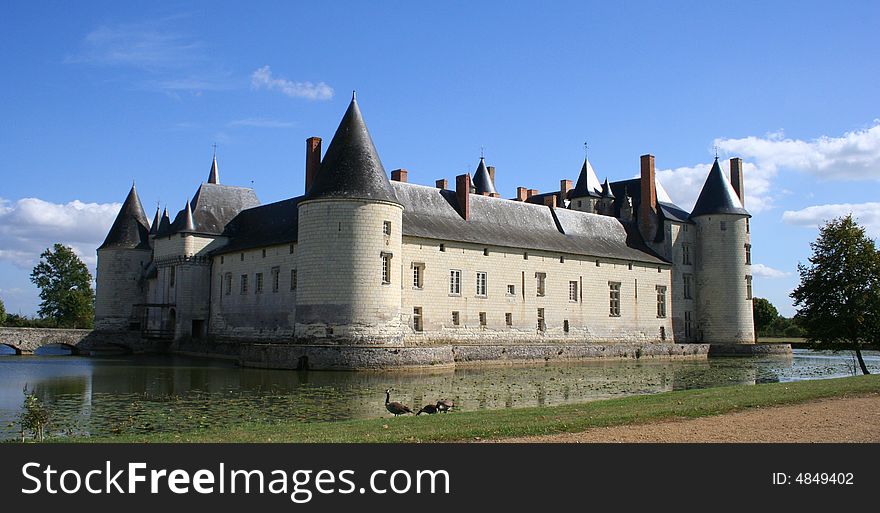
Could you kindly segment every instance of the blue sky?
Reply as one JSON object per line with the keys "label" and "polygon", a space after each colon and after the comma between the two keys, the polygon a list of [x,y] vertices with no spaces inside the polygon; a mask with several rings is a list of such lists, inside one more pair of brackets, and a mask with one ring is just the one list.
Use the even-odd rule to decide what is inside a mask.
{"label": "blue sky", "polygon": [[410,2],[6,2],[0,17],[0,177],[0,294],[9,312],[35,313],[39,298],[27,277],[41,250],[59,240],[72,245],[93,268],[96,250],[134,179],[149,218],[158,203],[175,213],[208,175],[213,144],[217,142],[222,182],[253,186],[264,203],[302,194],[305,138],[316,134],[329,141],[354,89],[386,169],[407,168],[412,182],[427,184],[475,169],[482,146],[488,162],[497,167],[497,186],[502,195],[512,197],[518,184],[545,191],[557,189],[561,178],[576,179],[587,140],[590,159],[600,178],[625,179],[637,174],[640,154],[655,154],[659,178],[674,200],[688,209],[694,203],[718,145],[720,157],[741,156],[745,160],[747,207],[753,214],[752,237],[756,295],[768,297],[786,316],[794,313],[787,294],[797,283],[796,264],[807,259],[818,222],[853,211],[876,239],[880,232],[880,46],[877,42],[880,8],[878,2],[436,2],[423,8]]}

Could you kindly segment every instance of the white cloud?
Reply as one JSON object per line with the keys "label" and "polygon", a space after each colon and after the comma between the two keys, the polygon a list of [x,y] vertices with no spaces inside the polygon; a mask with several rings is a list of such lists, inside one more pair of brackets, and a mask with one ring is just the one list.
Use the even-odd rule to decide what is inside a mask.
{"label": "white cloud", "polygon": [[790,275],[790,272],[786,272],[772,268],[763,264],[752,264],[751,269],[753,275],[756,276],[772,279],[785,277]]}
{"label": "white cloud", "polygon": [[872,237],[880,237],[880,202],[868,202],[857,204],[828,204],[811,206],[797,211],[784,211],[782,221],[788,224],[812,227],[817,227],[832,219],[843,217],[850,214],[865,228],[868,235]]}
{"label": "white cloud", "polygon": [[24,198],[13,202],[0,198],[0,260],[6,260],[23,269],[30,270],[37,262],[41,253],[55,243],[61,243],[72,247],[76,254],[89,266],[93,273],[96,263],[96,248],[101,244],[121,207],[120,203],[84,203],[78,200],[61,205],[34,198]]}
{"label": "white cloud", "polygon": [[235,120],[228,123],[227,125],[231,127],[242,127],[265,128],[286,128],[294,126],[295,123],[276,120],[260,118],[246,118],[248,119]]}
{"label": "white cloud", "polygon": [[264,88],[268,90],[276,90],[288,96],[298,98],[302,98],[310,100],[327,100],[332,98],[334,94],[334,89],[322,81],[316,84],[309,82],[296,82],[281,78],[277,78],[273,77],[269,66],[267,65],[254,71],[251,77],[251,84],[254,89],[259,89]]}
{"label": "white cloud", "polygon": [[761,138],[752,136],[738,139],[716,139],[715,144],[721,149],[732,155],[738,155],[755,161],[757,166],[772,172],[784,168],[809,173],[822,180],[880,180],[880,120],[875,120],[872,127],[844,133],[841,137],[824,136],[808,141],[786,138],[781,130]]}
{"label": "white cloud", "polygon": [[[809,141],[786,138],[781,129],[761,137],[751,136],[737,139],[723,138],[715,139],[714,144],[727,155],[743,157],[745,207],[753,214],[773,208],[776,199],[791,192],[774,187],[774,180],[780,170],[785,169],[810,174],[822,180],[880,180],[880,120],[875,120],[872,127],[846,133],[838,137],[823,136]],[[659,170],[656,175],[678,205],[689,210],[693,207],[711,166],[710,162],[670,169]],[[729,175],[728,163],[725,159],[722,166]]]}

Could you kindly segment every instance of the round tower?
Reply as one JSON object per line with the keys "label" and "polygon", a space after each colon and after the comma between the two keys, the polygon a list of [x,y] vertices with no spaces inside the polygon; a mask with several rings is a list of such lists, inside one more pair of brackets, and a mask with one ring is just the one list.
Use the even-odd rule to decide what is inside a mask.
{"label": "round tower", "polygon": [[698,337],[702,342],[716,344],[753,344],[755,340],[752,301],[749,228],[748,220],[751,216],[744,208],[740,198],[722,171],[716,158],[691,215],[691,219],[697,224],[695,275],[695,283]]}
{"label": "round tower", "polygon": [[150,226],[133,184],[131,189],[116,218],[104,242],[97,250],[97,263],[95,317],[95,329],[111,331],[125,330],[142,321],[133,306],[145,302],[145,290],[142,283],[143,271],[151,259]]}
{"label": "round tower", "polygon": [[401,301],[402,219],[403,207],[397,200],[365,124],[354,96],[321,162],[313,183],[298,206],[296,320],[295,335],[297,342],[310,343],[402,345]]}

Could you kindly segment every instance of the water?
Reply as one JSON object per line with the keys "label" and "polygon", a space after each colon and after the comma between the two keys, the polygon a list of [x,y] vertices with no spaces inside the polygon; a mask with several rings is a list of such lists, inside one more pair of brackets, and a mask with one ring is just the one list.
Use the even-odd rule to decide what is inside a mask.
{"label": "water", "polygon": [[[394,387],[392,399],[418,408],[441,398],[454,399],[459,410],[490,409],[554,405],[682,389],[827,378],[853,375],[856,367],[850,352],[837,353],[796,350],[791,358],[714,358],[706,360],[626,361],[600,361],[564,364],[470,368],[443,371],[373,372],[305,372],[238,368],[233,362],[170,356],[130,356],[96,357],[54,356],[0,356],[0,440],[18,437],[18,419],[25,386],[35,391],[54,413],[50,433],[56,436],[164,432],[180,432],[200,427],[229,425],[245,421],[275,422],[292,419],[308,422],[387,416],[384,406],[384,389]],[[865,351],[865,358],[871,372],[880,372],[880,352]]]}

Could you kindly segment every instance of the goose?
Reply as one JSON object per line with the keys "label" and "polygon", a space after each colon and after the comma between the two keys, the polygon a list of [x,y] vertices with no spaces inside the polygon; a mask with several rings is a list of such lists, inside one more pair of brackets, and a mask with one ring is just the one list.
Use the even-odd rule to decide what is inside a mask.
{"label": "goose", "polygon": [[454,407],[454,401],[446,399],[440,399],[436,404],[436,410],[446,413]]}
{"label": "goose", "polygon": [[421,413],[434,414],[438,412],[438,407],[432,404],[428,404],[423,407],[416,415],[420,415]]}
{"label": "goose", "polygon": [[385,406],[388,411],[396,416],[407,413],[412,413],[411,409],[401,403],[397,402],[390,402],[390,392],[394,389],[390,388],[385,391],[386,395]]}

